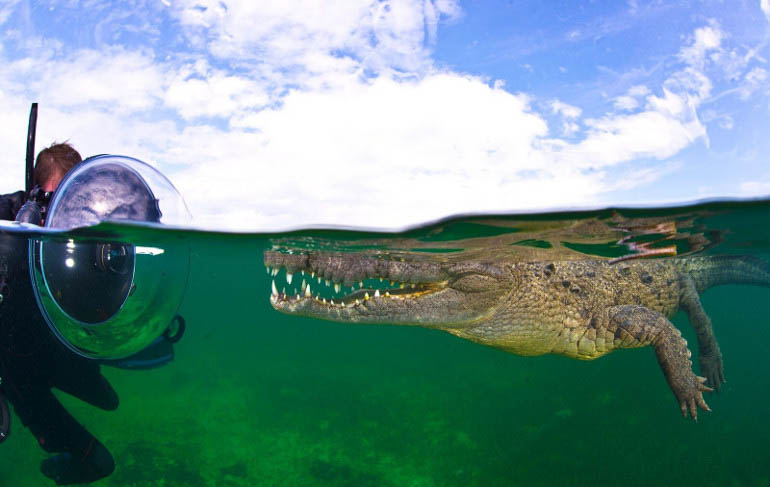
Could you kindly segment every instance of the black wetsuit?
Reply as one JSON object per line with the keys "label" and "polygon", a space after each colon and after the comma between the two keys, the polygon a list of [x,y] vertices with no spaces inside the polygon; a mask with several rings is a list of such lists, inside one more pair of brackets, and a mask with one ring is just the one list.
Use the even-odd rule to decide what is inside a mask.
{"label": "black wetsuit", "polygon": [[[108,450],[68,413],[51,391],[54,387],[102,409],[111,410],[118,407],[118,396],[101,373],[99,363],[72,353],[53,336],[37,306],[32,289],[27,264],[27,239],[0,233],[0,293],[3,297],[0,307],[0,390],[8,398],[21,421],[35,436],[44,451],[59,453],[41,462],[41,471],[60,485],[93,481],[110,475],[114,469],[114,462]],[[0,219],[12,220],[24,200],[24,192],[19,192],[8,195],[0,195]]]}

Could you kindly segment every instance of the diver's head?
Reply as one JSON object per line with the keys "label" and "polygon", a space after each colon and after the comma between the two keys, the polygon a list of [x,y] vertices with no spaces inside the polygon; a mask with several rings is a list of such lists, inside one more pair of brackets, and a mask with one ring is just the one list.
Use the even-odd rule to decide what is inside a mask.
{"label": "diver's head", "polygon": [[16,220],[22,222],[43,225],[46,217],[49,204],[54,192],[62,180],[71,169],[82,160],[80,155],[69,143],[55,143],[41,151],[38,155],[33,174],[33,186],[27,196],[27,200],[16,216]]}
{"label": "diver's head", "polygon": [[33,176],[33,180],[34,186],[39,187],[42,192],[47,193],[53,193],[56,189],[63,178],[75,165],[82,161],[82,157],[70,144],[66,143],[55,143],[44,149],[38,154],[35,165]]}

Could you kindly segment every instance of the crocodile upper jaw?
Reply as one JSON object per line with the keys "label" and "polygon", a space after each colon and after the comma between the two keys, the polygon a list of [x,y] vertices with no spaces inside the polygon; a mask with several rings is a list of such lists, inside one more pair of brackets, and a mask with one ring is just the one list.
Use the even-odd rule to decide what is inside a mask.
{"label": "crocodile upper jaw", "polygon": [[[295,253],[265,251],[265,264],[273,277],[278,276],[280,284],[272,283],[270,301],[275,309],[285,313],[343,322],[408,324],[448,329],[452,329],[474,321],[488,314],[502,288],[493,277],[478,275],[462,266],[424,259],[411,261],[403,257],[394,258],[358,253],[299,252]],[[481,283],[482,288],[466,292],[470,281]],[[286,286],[280,281],[285,270]]]}

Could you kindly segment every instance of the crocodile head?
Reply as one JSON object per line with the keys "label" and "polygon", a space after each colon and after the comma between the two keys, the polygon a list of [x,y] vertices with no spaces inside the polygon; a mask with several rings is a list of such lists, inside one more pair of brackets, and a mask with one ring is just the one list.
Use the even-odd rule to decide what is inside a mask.
{"label": "crocodile head", "polygon": [[404,324],[451,330],[459,330],[491,316],[511,292],[512,276],[507,268],[483,262],[467,261],[453,263],[435,257],[410,254],[393,255],[372,253],[303,251],[292,253],[269,250],[264,253],[264,261],[269,273],[280,278],[284,270],[289,291],[280,283],[273,281],[270,302],[275,309],[283,313],[342,322]]}

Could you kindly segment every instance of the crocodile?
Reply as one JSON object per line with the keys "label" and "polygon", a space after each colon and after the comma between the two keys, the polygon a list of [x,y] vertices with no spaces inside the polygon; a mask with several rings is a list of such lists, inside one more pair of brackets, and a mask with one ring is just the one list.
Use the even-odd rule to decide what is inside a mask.
{"label": "crocodile", "polygon": [[[698,408],[710,411],[702,393],[718,390],[725,381],[722,356],[709,318],[703,308],[699,295],[713,286],[724,284],[748,284],[770,287],[770,266],[755,256],[724,255],[632,260],[619,262],[601,259],[512,262],[486,261],[482,259],[452,260],[422,255],[396,257],[364,252],[294,251],[265,250],[264,262],[272,276],[285,269],[288,284],[296,272],[304,274],[301,288],[296,294],[278,290],[273,280],[270,301],[275,310],[288,314],[349,323],[413,325],[443,330],[465,339],[523,356],[554,354],[590,361],[618,349],[651,346],[683,416],[697,420]],[[697,335],[701,376],[694,374],[687,342],[670,320],[680,310],[685,311]],[[339,293],[340,287],[360,286],[341,297],[328,299],[312,292],[323,279]],[[385,280],[391,287],[382,288],[366,284],[373,279]]]}

